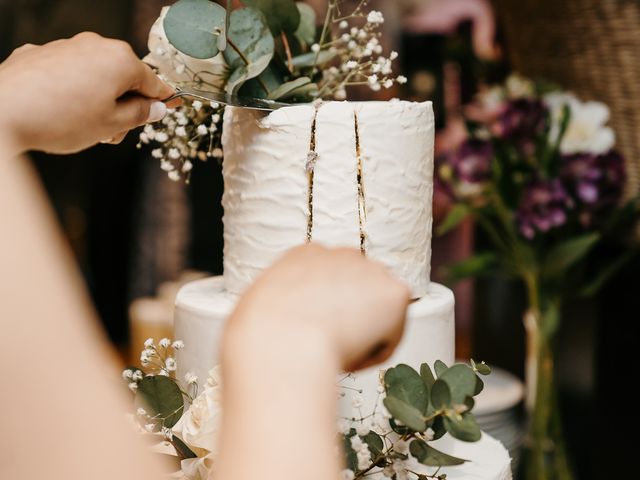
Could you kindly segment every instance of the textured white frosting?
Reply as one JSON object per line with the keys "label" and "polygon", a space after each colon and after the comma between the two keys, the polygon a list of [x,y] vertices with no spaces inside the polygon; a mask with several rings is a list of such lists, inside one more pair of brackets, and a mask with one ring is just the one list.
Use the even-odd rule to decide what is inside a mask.
{"label": "textured white frosting", "polygon": [[[398,102],[330,102],[322,104],[317,112],[315,140],[318,157],[315,165],[313,187],[313,240],[327,245],[359,248],[361,244],[355,120],[357,114],[366,218],[361,225],[366,238],[364,246],[368,256],[385,264],[411,287],[415,299],[424,296],[429,285],[432,217],[434,120],[431,103]],[[309,183],[306,167],[316,109],[311,105],[299,105],[278,110],[269,114],[234,108],[226,108],[223,142],[225,153],[224,168],[225,192],[223,197],[225,234],[224,268],[225,286],[231,294],[240,294],[258,275],[285,251],[306,241],[309,212]]]}
{"label": "textured white frosting", "polygon": [[[185,373],[193,371],[203,382],[207,375],[208,371],[219,362],[219,345],[225,323],[236,303],[224,290],[224,283],[222,277],[215,277],[189,283],[181,289],[176,299],[175,318],[175,338],[184,341],[186,347],[177,353],[178,367],[178,378],[183,378]],[[387,366],[399,363],[405,363],[418,367],[425,361],[431,363],[439,359],[451,364],[454,359],[455,336],[454,323],[454,296],[450,289],[434,283],[430,283],[426,296],[410,305],[404,337]],[[356,375],[358,385],[371,394],[367,400],[372,409],[376,398],[378,368],[372,368]]]}

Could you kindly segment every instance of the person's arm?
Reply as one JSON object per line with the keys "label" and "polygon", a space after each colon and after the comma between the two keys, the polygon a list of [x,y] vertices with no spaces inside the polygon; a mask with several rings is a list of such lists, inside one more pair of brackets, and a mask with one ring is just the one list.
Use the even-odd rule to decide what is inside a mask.
{"label": "person's arm", "polygon": [[305,246],[291,252],[253,286],[240,303],[227,328],[222,357],[223,377],[223,418],[221,451],[213,478],[229,480],[271,479],[276,480],[335,480],[344,466],[336,429],[338,392],[337,379],[340,371],[355,370],[383,361],[390,355],[400,339],[410,295],[408,289],[381,266],[366,260],[358,250],[328,251],[316,246]]}
{"label": "person's arm", "polygon": [[[1,363],[3,367],[2,392],[0,403],[2,434],[0,439],[1,477],[16,479],[47,478],[65,480],[88,478],[93,480],[158,479],[162,473],[161,463],[150,456],[125,419],[132,406],[116,367],[117,363],[98,325],[83,284],[29,162],[19,156],[20,152],[33,149],[59,152],[79,150],[104,138],[116,136],[144,122],[149,115],[153,104],[170,95],[172,90],[143,65],[123,43],[104,39],[92,34],[39,47],[22,48],[0,66],[0,295]],[[120,96],[131,90],[138,92],[129,94],[125,100]]]}

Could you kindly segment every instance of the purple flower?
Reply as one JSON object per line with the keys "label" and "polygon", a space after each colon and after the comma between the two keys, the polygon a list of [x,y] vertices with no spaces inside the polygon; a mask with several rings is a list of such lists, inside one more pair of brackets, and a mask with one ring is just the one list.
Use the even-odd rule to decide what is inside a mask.
{"label": "purple flower", "polygon": [[563,157],[562,162],[561,176],[566,186],[579,202],[587,206],[589,211],[598,211],[618,203],[622,195],[626,176],[624,161],[623,157],[615,151],[611,151],[603,155],[585,154],[576,154]]}
{"label": "purple flower", "polygon": [[477,184],[487,182],[491,177],[491,164],[493,157],[493,147],[489,141],[474,139],[469,139],[463,143],[460,147],[450,158],[449,162],[453,170],[455,178],[461,182],[469,184]]}
{"label": "purple flower", "polygon": [[545,180],[537,181],[530,184],[524,190],[516,216],[517,226],[524,237],[531,240],[539,233],[547,232],[554,228],[560,227],[566,223],[568,211],[573,208],[573,202],[558,178],[550,181]]}
{"label": "purple flower", "polygon": [[521,98],[508,102],[494,125],[493,130],[498,137],[514,141],[524,148],[533,145],[535,138],[543,133],[548,109],[540,99]]}

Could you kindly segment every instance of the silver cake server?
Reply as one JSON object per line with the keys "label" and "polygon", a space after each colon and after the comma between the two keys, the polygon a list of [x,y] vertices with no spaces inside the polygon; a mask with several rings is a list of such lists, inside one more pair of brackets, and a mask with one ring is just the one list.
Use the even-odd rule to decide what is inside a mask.
{"label": "silver cake server", "polygon": [[273,111],[285,107],[291,106],[291,104],[284,103],[270,100],[236,96],[223,93],[208,92],[195,89],[180,87],[174,95],[163,101],[166,103],[178,98],[185,97],[189,97],[210,102],[215,102],[223,105],[263,111]]}

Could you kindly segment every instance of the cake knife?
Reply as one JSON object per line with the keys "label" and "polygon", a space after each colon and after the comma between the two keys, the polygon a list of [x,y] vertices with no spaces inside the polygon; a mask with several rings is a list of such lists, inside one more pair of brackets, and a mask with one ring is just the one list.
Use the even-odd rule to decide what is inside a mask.
{"label": "cake knife", "polygon": [[164,101],[166,103],[178,98],[185,97],[189,97],[210,102],[218,103],[222,105],[264,111],[273,111],[285,107],[291,106],[291,104],[274,101],[273,100],[243,97],[221,93],[211,92],[188,88],[180,87],[175,94]]}

